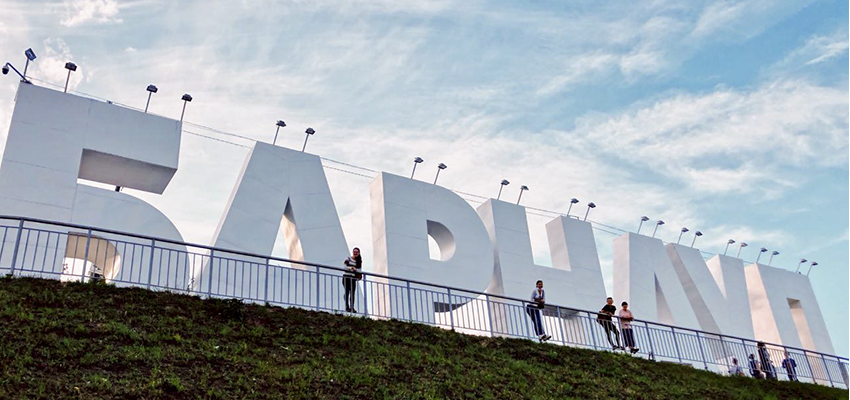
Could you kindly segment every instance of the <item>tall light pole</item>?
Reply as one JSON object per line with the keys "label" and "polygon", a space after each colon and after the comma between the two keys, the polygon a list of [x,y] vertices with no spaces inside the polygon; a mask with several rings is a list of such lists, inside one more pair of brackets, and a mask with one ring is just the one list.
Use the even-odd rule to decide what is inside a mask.
{"label": "tall light pole", "polygon": [[768,266],[770,266],[772,262],[773,257],[780,254],[779,252],[774,250],[771,255],[769,259]]}
{"label": "tall light pole", "polygon": [[693,248],[695,244],[696,239],[701,236],[703,235],[701,231],[696,231],[694,235],[694,237],[692,241],[691,247]]}
{"label": "tall light pole", "polygon": [[69,82],[71,72],[72,72],[77,70],[77,66],[75,63],[71,62],[66,62],[65,67],[68,71],[66,81],[64,88],[64,93],[67,93],[67,90]]}
{"label": "tall light pole", "polygon": [[526,185],[522,185],[520,191],[517,202],[517,205],[519,205],[521,197],[524,191],[529,190],[529,189]]}
{"label": "tall light pole", "polygon": [[182,109],[180,121],[182,122],[184,117],[186,107],[187,103],[192,101],[193,99],[191,95],[189,94],[184,94],[181,99],[185,102]]}
{"label": "tall light pole", "polygon": [[757,259],[755,263],[758,264],[761,255],[769,250],[763,247],[759,249],[761,250],[760,251],[757,257]]}
{"label": "tall light pole", "polygon": [[285,121],[281,120],[278,120],[276,123],[276,131],[273,142],[273,145],[275,145],[278,137],[279,131],[282,127],[286,127],[286,125]]}
{"label": "tall light pole", "polygon": [[653,238],[655,237],[658,227],[665,224],[666,223],[662,220],[658,220],[656,223],[655,229],[654,229],[652,237]]}
{"label": "tall light pole", "polygon": [[646,216],[642,216],[640,222],[639,227],[636,233],[639,234],[643,223],[649,220],[650,219]]}
{"label": "tall light pole", "polygon": [[586,211],[586,214],[584,218],[584,221],[586,221],[590,210],[591,209],[595,208],[597,206],[592,202],[591,202],[587,205],[588,207]]}
{"label": "tall light pole", "polygon": [[725,249],[723,255],[726,256],[728,249],[730,245],[735,243],[737,242],[733,239],[729,239],[727,242],[726,248]]}
{"label": "tall light pole", "polygon": [[150,101],[152,94],[157,93],[158,89],[155,85],[151,84],[152,85],[148,85],[146,89],[149,93],[149,95],[147,99],[145,110],[144,112],[147,113],[149,106]]}
{"label": "tall light pole", "polygon": [[810,272],[811,272],[813,266],[820,265],[816,262],[811,262],[810,265],[809,270],[807,272],[806,276],[808,277]]}
{"label": "tall light pole", "polygon": [[411,176],[411,179],[413,179],[417,165],[423,162],[424,160],[420,157],[415,157],[414,160],[414,164]]}
{"label": "tall light pole", "polygon": [[510,183],[508,180],[504,179],[503,179],[500,184],[500,187],[499,192],[497,196],[497,200],[499,200],[502,192],[502,189]]}
{"label": "tall light pole", "polygon": [[799,273],[800,267],[803,263],[807,262],[808,260],[804,258],[801,258],[799,262],[797,268],[795,272]]}
{"label": "tall light pole", "polygon": [[675,244],[679,244],[682,236],[684,236],[682,235],[690,230],[684,226],[683,228],[681,228],[680,234],[677,240],[677,243]]}
{"label": "tall light pole", "polygon": [[736,258],[740,258],[740,255],[741,251],[743,248],[748,246],[748,244],[744,242],[741,242],[739,245],[739,249],[736,255]]}
{"label": "tall light pole", "polygon": [[29,63],[37,58],[35,53],[34,52],[31,48],[28,48],[24,53],[27,59],[26,62],[23,74],[23,80],[27,82],[26,77],[28,66]]}
{"label": "tall light pole", "polygon": [[576,198],[572,198],[570,201],[570,207],[569,205],[567,216],[569,217],[570,215],[571,209],[573,205],[579,203],[579,200]]}
{"label": "tall light pole", "polygon": [[434,184],[436,185],[437,180],[441,171],[447,168],[447,166],[443,163],[441,163],[437,166],[438,170],[435,177]]}
{"label": "tall light pole", "polygon": [[308,127],[305,132],[306,133],[305,140],[305,141],[302,148],[302,152],[305,152],[307,142],[310,136],[314,135],[315,134],[315,130],[313,128],[309,127]]}

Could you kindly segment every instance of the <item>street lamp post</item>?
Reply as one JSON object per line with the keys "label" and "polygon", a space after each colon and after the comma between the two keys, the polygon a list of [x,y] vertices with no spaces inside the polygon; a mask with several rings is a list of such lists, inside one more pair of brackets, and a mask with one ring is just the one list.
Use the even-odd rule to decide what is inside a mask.
{"label": "street lamp post", "polygon": [[770,266],[772,262],[773,257],[780,254],[779,252],[774,250],[771,255],[769,259],[768,266]]}
{"label": "street lamp post", "polygon": [[654,229],[652,237],[654,238],[656,234],[658,227],[665,224],[666,223],[662,220],[658,220],[656,223],[655,229]]}
{"label": "street lamp post", "polygon": [[420,157],[415,157],[414,160],[414,164],[411,176],[411,179],[413,179],[417,165],[423,162],[424,160]]}
{"label": "street lamp post", "polygon": [[760,251],[757,257],[757,259],[755,263],[758,264],[760,257],[762,254],[768,251],[769,250],[763,247],[759,249],[761,250]]}
{"label": "street lamp post", "polygon": [[520,191],[517,202],[517,205],[519,205],[521,197],[524,191],[529,190],[529,189],[526,185],[522,185]]}
{"label": "street lamp post", "polygon": [[434,184],[438,183],[437,182],[437,180],[441,171],[447,168],[447,166],[443,163],[441,163],[437,166],[438,170],[435,177]]}
{"label": "street lamp post", "polygon": [[701,231],[696,231],[694,235],[694,237],[692,241],[691,247],[693,248],[695,244],[696,239],[701,236],[703,235]]}
{"label": "street lamp post", "polygon": [[734,244],[736,241],[733,239],[729,239],[727,242],[727,244],[723,254],[724,256],[727,254],[729,246],[732,244]]}
{"label": "street lamp post", "polygon": [[67,90],[69,82],[71,72],[76,71],[77,67],[76,63],[70,62],[66,62],[65,67],[68,71],[64,88],[64,93],[67,93]]}
{"label": "street lamp post", "polygon": [[570,206],[568,207],[568,211],[567,215],[569,218],[571,210],[571,209],[573,205],[579,203],[579,200],[576,198],[572,198],[570,201]]}
{"label": "street lamp post", "polygon": [[808,277],[810,272],[811,272],[813,266],[820,265],[816,262],[811,262],[810,265],[809,270],[807,272],[806,276]]}
{"label": "street lamp post", "polygon": [[807,259],[803,258],[799,261],[797,268],[795,272],[799,273],[800,268],[802,264],[808,261]]}
{"label": "street lamp post", "polygon": [[278,120],[276,123],[276,131],[275,136],[273,141],[273,145],[275,145],[278,137],[279,131],[282,127],[286,127],[286,125],[285,121],[281,120]]}
{"label": "street lamp post", "polygon": [[189,94],[184,94],[181,99],[185,102],[182,109],[180,121],[182,122],[184,117],[185,112],[187,103],[192,101],[193,99],[191,95]]}
{"label": "street lamp post", "polygon": [[682,236],[684,236],[682,235],[690,230],[684,226],[683,228],[681,228],[680,234],[677,240],[677,244],[679,244]]}
{"label": "street lamp post", "polygon": [[588,207],[586,211],[586,214],[584,218],[584,221],[587,221],[587,219],[590,209],[592,209],[596,207],[596,205],[592,202],[591,202],[587,205]]}
{"label": "street lamp post", "polygon": [[151,84],[152,85],[148,85],[146,89],[149,93],[149,95],[147,99],[145,110],[144,112],[147,113],[148,111],[150,101],[152,94],[157,93],[158,89],[155,85]]}
{"label": "street lamp post", "polygon": [[640,222],[639,227],[636,233],[639,234],[643,223],[649,220],[650,219],[646,216],[642,216]]}
{"label": "street lamp post", "polygon": [[305,140],[305,141],[302,148],[302,152],[305,152],[307,142],[310,136],[314,135],[315,134],[315,130],[313,128],[309,127],[308,127],[305,132],[306,133]]}
{"label": "street lamp post", "polygon": [[500,182],[500,187],[499,192],[497,196],[497,200],[499,200],[502,192],[502,189],[510,183],[508,180],[504,179]]}
{"label": "street lamp post", "polygon": [[743,248],[748,246],[748,244],[744,242],[741,242],[739,245],[739,249],[736,255],[736,258],[740,258],[740,255],[741,251]]}

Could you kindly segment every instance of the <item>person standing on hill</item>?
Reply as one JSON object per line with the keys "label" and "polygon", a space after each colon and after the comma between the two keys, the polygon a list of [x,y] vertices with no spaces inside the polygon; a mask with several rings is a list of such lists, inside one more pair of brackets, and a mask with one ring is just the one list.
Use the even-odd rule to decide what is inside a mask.
{"label": "person standing on hill", "polygon": [[758,361],[757,361],[752,353],[750,354],[749,355],[749,366],[750,374],[756,379],[762,379],[762,375],[760,370]]}
{"label": "person standing on hill", "polygon": [[781,365],[786,370],[789,381],[798,381],[796,374],[796,362],[789,354],[786,350],[784,354],[786,358],[782,360]]}
{"label": "person standing on hill", "polygon": [[355,247],[352,251],[352,255],[347,258],[343,263],[349,268],[344,274],[343,279],[345,306],[346,304],[346,312],[357,313],[356,309],[354,308],[355,302],[356,284],[358,280],[362,279],[362,274],[358,272],[362,269],[362,259],[359,248]]}
{"label": "person standing on hill", "polygon": [[540,341],[543,342],[550,339],[552,337],[546,334],[542,322],[542,317],[540,312],[545,306],[545,292],[543,289],[543,281],[539,279],[536,283],[536,288],[532,291],[530,304],[526,305],[526,312],[531,318],[534,331]]}
{"label": "person standing on hill", "polygon": [[776,372],[772,364],[768,350],[764,342],[758,342],[757,345],[758,349],[758,353],[761,365],[761,369],[764,373],[767,380],[776,380]]}
{"label": "person standing on hill", "polygon": [[631,323],[634,320],[632,312],[628,308],[628,303],[624,301],[621,305],[621,309],[618,314],[622,326],[623,344],[630,349],[631,354],[637,353],[640,349],[636,345],[632,328]]}
{"label": "person standing on hill", "polygon": [[[613,304],[613,297],[607,297],[607,303],[598,314],[597,321],[605,330],[609,344],[611,345],[613,350],[624,349],[624,347],[620,346],[619,332],[612,321],[612,317],[616,313],[616,308]],[[613,333],[615,337],[616,343],[611,339],[611,333]]]}

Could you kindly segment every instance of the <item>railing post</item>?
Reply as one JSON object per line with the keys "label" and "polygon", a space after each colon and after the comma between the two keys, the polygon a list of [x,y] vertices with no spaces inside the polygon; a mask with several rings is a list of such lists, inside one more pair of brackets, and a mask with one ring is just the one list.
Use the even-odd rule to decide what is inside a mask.
{"label": "railing post", "polygon": [[86,245],[84,257],[83,262],[83,269],[81,278],[81,282],[85,283],[86,279],[86,274],[88,259],[89,250],[91,237],[91,229],[88,229],[87,232]]}
{"label": "railing post", "polygon": [[825,358],[823,354],[824,353],[820,353],[821,359],[822,359],[827,377],[830,382],[830,386],[834,388],[834,384],[832,378],[831,380],[831,375],[828,369],[828,366]]}
{"label": "railing post", "polygon": [[320,289],[319,290],[320,285],[319,281],[320,279],[320,274],[318,265],[316,268],[316,285],[315,283],[316,289],[316,311],[320,310],[320,293],[319,295]]}
{"label": "railing post", "polygon": [[[149,266],[149,272],[147,282],[147,288],[150,289],[152,280],[152,273],[154,265],[155,242],[152,238],[151,243],[151,252]],[[88,246],[87,244],[86,253],[88,253]]]}
{"label": "railing post", "polygon": [[451,289],[447,288],[448,293],[449,307],[449,314],[450,320],[451,330],[454,331],[453,307],[453,304],[451,296]]}
{"label": "railing post", "polygon": [[[368,306],[368,294],[367,287],[368,289],[367,280],[368,276],[366,275],[362,275],[363,281],[363,295],[364,299],[363,306],[363,310],[364,316],[368,316],[369,315]],[[356,286],[356,282],[355,280],[355,284]]]}
{"label": "railing post", "polygon": [[594,328],[593,324],[594,322],[592,318],[590,317],[590,313],[586,313],[588,314],[587,322],[588,320],[589,326],[589,333],[591,337],[593,349],[597,349],[597,346],[595,338]]}
{"label": "railing post", "polygon": [[724,338],[723,340],[723,335],[719,335],[720,345],[723,352],[724,359],[727,367],[731,372],[731,367],[728,352],[727,354]]}
{"label": "railing post", "polygon": [[705,370],[708,370],[706,357],[705,356],[704,349],[702,344],[702,340],[699,334],[699,331],[695,331],[701,355],[704,365]]}
{"label": "railing post", "polygon": [[[209,269],[208,267],[209,270],[207,274],[208,280],[208,289],[207,294],[208,298],[211,298],[212,286],[212,281],[214,265],[214,250],[210,250]],[[203,276],[203,271],[202,273],[202,278]]]}
{"label": "railing post", "polygon": [[406,281],[407,296],[408,314],[408,319],[409,321],[413,321],[412,305],[411,288],[410,281]]}
{"label": "railing post", "polygon": [[565,335],[563,325],[563,319],[562,319],[560,306],[556,306],[557,314],[557,318],[560,334],[561,332],[562,344],[562,345],[566,345],[565,339]]}
{"label": "railing post", "polygon": [[682,359],[679,348],[678,343],[676,336],[675,328],[671,326],[671,331],[673,336],[673,340],[679,362],[680,364],[682,363]]}
{"label": "railing post", "polygon": [[10,271],[10,275],[14,276],[14,272],[21,239],[24,222],[24,218],[21,218],[18,225],[18,231],[16,237],[15,246],[13,252],[13,257]]}
{"label": "railing post", "polygon": [[266,261],[265,269],[264,288],[264,303],[268,303],[268,281],[270,265],[270,259],[267,258]]}
{"label": "railing post", "polygon": [[487,308],[486,309],[488,320],[489,329],[490,337],[494,337],[492,311],[491,303],[489,298],[489,294],[485,294],[485,303]]}
{"label": "railing post", "polygon": [[651,330],[647,322],[645,321],[644,320],[645,327],[647,331],[647,336],[650,348],[650,360],[651,358],[654,362],[655,360],[655,356],[653,343],[652,339]]}
{"label": "railing post", "polygon": [[813,383],[817,383],[815,376],[815,372],[809,358],[808,354],[804,349],[803,354],[809,368],[811,378]]}

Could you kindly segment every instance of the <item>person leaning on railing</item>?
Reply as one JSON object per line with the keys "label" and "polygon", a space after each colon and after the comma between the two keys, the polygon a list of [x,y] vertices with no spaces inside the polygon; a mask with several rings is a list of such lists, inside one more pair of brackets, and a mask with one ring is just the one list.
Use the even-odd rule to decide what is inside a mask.
{"label": "person leaning on railing", "polygon": [[345,292],[344,295],[346,310],[348,312],[356,313],[358,311],[354,308],[355,302],[355,295],[357,286],[356,282],[362,278],[362,274],[360,272],[362,265],[362,259],[359,248],[355,247],[352,251],[352,256],[350,256],[343,262],[349,269],[344,273],[343,280],[343,284]]}
{"label": "person leaning on railing", "polygon": [[[608,297],[606,301],[607,304],[599,311],[597,318],[597,322],[606,330],[607,339],[613,350],[624,349],[624,347],[620,346],[619,332],[612,321],[612,317],[616,313],[616,308],[613,304],[613,297]],[[616,343],[611,339],[611,333],[613,333],[615,337]]]}
{"label": "person leaning on railing", "polygon": [[628,308],[628,303],[624,301],[621,305],[621,309],[618,314],[621,323],[623,339],[623,344],[630,349],[631,354],[637,353],[640,349],[636,345],[632,328],[631,323],[634,319],[632,312]]}

